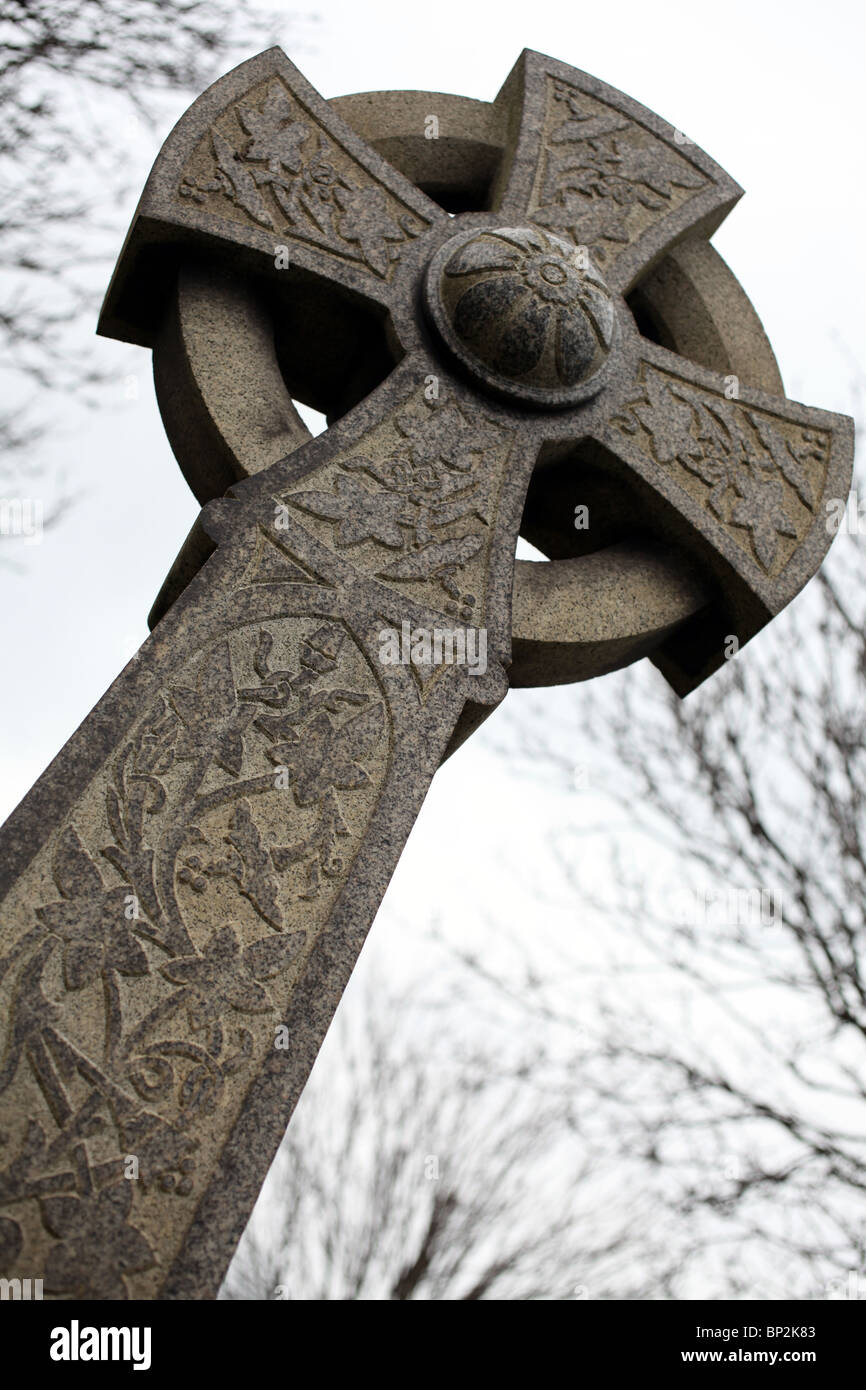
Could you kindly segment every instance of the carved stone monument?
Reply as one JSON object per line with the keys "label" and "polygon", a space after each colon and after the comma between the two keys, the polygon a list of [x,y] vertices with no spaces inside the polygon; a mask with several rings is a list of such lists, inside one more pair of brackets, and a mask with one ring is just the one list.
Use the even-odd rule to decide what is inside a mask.
{"label": "carved stone monument", "polygon": [[[203,509],[154,606],[151,636],[5,826],[0,839],[0,1274],[43,1279],[46,1297],[205,1298],[215,1294],[435,770],[514,686],[582,680],[648,655],[682,696],[779,611],[815,572],[829,544],[824,501],[847,494],[853,456],[850,421],[786,400],[772,353],[748,300],[707,239],[741,195],[736,183],[671,125],[596,79],[536,53],[524,52],[493,104],[431,93],[385,92],[324,101],[277,48],[241,65],[200,96],[167,139],[147,183],[104,305],[99,332],[152,348],[158,401],[176,457]],[[330,428],[312,440],[292,400],[326,413]],[[518,531],[551,559],[514,563]]]}

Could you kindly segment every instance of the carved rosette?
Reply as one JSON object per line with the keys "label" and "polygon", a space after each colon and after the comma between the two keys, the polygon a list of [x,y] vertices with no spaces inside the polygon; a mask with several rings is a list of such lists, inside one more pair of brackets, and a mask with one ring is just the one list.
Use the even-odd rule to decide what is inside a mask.
{"label": "carved rosette", "polygon": [[500,395],[545,407],[571,405],[599,391],[617,328],[613,297],[583,247],[577,250],[562,239],[529,227],[497,227],[465,231],[446,242],[432,260],[425,281],[426,309],[446,346],[471,375]]}

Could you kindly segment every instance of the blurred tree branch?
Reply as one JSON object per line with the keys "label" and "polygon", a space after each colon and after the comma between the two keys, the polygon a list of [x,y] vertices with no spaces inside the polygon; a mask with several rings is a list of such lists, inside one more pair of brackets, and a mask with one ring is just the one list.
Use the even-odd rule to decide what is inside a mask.
{"label": "blurred tree branch", "polygon": [[649,1202],[610,1199],[617,1179],[598,1164],[589,1138],[580,1134],[560,1093],[541,1094],[546,1068],[543,1052],[535,1054],[532,1067],[516,1064],[515,1048],[479,1030],[461,1007],[400,995],[362,965],[364,989],[354,985],[343,1001],[227,1275],[221,1296],[232,1299],[453,1301],[645,1297],[664,1286],[664,1237]]}
{"label": "blurred tree branch", "polygon": [[854,1273],[866,1294],[866,563],[866,506],[861,523],[839,535],[819,576],[758,638],[685,702],[674,696],[646,664],[575,689],[569,720],[551,720],[549,709],[513,718],[511,737],[528,775],[573,788],[576,759],[589,758],[588,791],[575,791],[576,824],[558,830],[551,848],[564,898],[581,904],[583,919],[604,925],[606,961],[585,971],[577,990],[562,990],[577,968],[568,946],[546,974],[526,955],[519,989],[514,974],[467,962],[513,1013],[515,1027],[556,1029],[565,1057],[560,1084],[565,1092],[579,1073],[582,1095],[608,1139],[608,1154],[643,1158],[643,1183],[656,1186],[683,1239],[675,1297],[697,1278],[705,1297],[828,1297]]}
{"label": "blurred tree branch", "polygon": [[0,0],[0,99],[5,117],[0,132],[0,343],[6,405],[0,409],[0,447],[5,477],[16,480],[33,467],[33,453],[64,396],[92,402],[92,392],[104,379],[90,345],[96,313],[129,211],[130,181],[138,178],[132,147],[146,126],[151,136],[177,109],[176,93],[192,99],[236,58],[259,51],[273,41],[274,15],[243,0]]}

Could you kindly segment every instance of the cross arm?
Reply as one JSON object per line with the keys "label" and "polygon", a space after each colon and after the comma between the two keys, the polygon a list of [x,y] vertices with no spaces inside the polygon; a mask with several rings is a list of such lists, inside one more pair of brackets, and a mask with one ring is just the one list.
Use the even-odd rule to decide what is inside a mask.
{"label": "cross arm", "polygon": [[496,103],[506,108],[509,131],[493,203],[504,218],[528,220],[589,249],[610,288],[625,293],[683,236],[698,234],[710,236],[743,192],[721,167],[680,132],[639,103],[588,74],[536,52],[525,50],[500,92]]}
{"label": "cross arm", "polygon": [[417,237],[447,214],[360,138],[316,91],[278,47],[245,62],[213,84],[193,103],[166,140],[145,186],[102,309],[98,332],[150,347],[164,311],[171,270],[183,249],[227,261],[253,275],[279,272],[295,293],[312,279],[331,283],[341,292],[391,309],[391,289],[399,263]]}
{"label": "cross arm", "polygon": [[745,386],[735,375],[711,371],[632,333],[624,347],[612,383],[588,409],[558,423],[556,453],[573,428],[576,441],[571,489],[576,500],[589,495],[600,478],[617,499],[612,511],[618,536],[632,540],[645,536],[685,558],[697,570],[708,604],[652,657],[680,694],[686,694],[789,603],[819,566],[834,537],[830,504],[848,495],[853,451],[853,425],[849,418]]}
{"label": "cross arm", "polygon": [[101,1298],[214,1296],[427,789],[461,719],[464,734],[508,689],[511,563],[534,442],[513,414],[485,405],[440,367],[430,396],[431,362],[422,352],[406,359],[370,399],[322,436],[208,504],[201,519],[213,552],[82,727],[0,832],[0,980],[4,1023],[0,1061],[0,1197],[6,1253],[53,1295]]}

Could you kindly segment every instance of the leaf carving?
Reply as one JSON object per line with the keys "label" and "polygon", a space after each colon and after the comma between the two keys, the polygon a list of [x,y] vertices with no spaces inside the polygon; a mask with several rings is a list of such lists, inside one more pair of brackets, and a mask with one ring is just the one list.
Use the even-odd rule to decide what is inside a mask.
{"label": "leaf carving", "polygon": [[408,580],[428,578],[463,564],[478,552],[482,545],[482,537],[475,534],[439,542],[435,541],[418,551],[413,552],[393,562],[380,572],[382,577]]}
{"label": "leaf carving", "polygon": [[54,877],[61,895],[66,898],[85,897],[89,895],[100,895],[103,891],[103,884],[95,864],[84,848],[74,826],[68,826],[59,837],[53,863]]}
{"label": "leaf carving", "polygon": [[229,185],[234,199],[254,220],[273,230],[275,223],[259,192],[253,175],[239,160],[229,144],[217,131],[213,130],[211,136],[217,167]]}
{"label": "leaf carving", "polygon": [[358,760],[377,744],[384,732],[384,714],[381,702],[377,702],[336,727],[327,711],[319,711],[290,741],[273,746],[268,754],[273,762],[287,768],[297,802],[301,806],[313,805],[331,788],[354,789],[366,784],[370,777]]}

